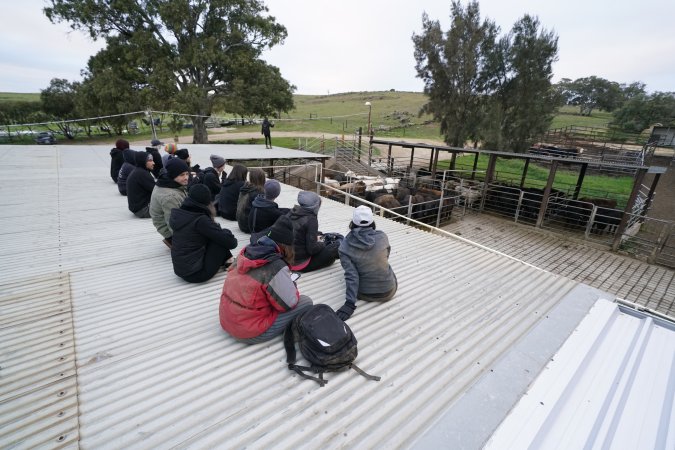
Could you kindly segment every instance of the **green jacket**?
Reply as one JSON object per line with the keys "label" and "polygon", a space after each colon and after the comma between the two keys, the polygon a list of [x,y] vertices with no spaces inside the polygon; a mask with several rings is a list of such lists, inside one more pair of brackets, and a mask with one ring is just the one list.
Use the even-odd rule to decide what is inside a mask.
{"label": "green jacket", "polygon": [[182,186],[176,183],[172,180],[164,180],[160,177],[152,192],[151,198],[149,206],[149,210],[153,223],[157,230],[164,238],[168,238],[172,236],[173,232],[169,225],[169,221],[172,209],[180,207],[183,201],[187,196],[187,186]]}

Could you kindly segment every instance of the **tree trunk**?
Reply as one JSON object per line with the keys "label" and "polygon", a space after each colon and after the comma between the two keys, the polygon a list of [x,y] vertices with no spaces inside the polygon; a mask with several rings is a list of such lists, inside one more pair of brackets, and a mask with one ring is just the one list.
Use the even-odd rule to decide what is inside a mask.
{"label": "tree trunk", "polygon": [[193,127],[193,144],[208,144],[208,133],[205,124],[206,119],[203,117],[192,117]]}

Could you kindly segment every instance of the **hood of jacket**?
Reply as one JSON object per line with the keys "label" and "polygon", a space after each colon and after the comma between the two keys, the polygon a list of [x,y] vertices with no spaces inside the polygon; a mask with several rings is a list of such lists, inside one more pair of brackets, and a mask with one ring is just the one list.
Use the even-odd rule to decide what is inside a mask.
{"label": "hood of jacket", "polygon": [[126,162],[130,164],[135,165],[135,156],[137,152],[133,150],[129,149],[126,149],[122,151],[122,153],[124,162]]}
{"label": "hood of jacket", "polygon": [[245,194],[250,194],[256,192],[260,192],[262,189],[255,185],[247,182],[240,188],[240,193]]}
{"label": "hood of jacket", "polygon": [[183,229],[188,226],[201,216],[205,216],[209,217],[209,213],[208,209],[194,201],[190,197],[186,197],[180,208],[173,209],[170,219],[170,226],[174,231]]}
{"label": "hood of jacket", "polygon": [[299,205],[295,205],[291,210],[289,214],[292,220],[296,220],[302,217],[314,216],[318,215],[314,212],[314,210]]}
{"label": "hood of jacket", "polygon": [[283,258],[276,243],[266,236],[262,236],[255,244],[251,244],[242,249],[237,259],[237,265],[236,270],[240,273],[246,273],[253,269],[263,266],[271,262]]}
{"label": "hood of jacket", "polygon": [[124,150],[123,150],[116,148],[112,148],[110,151],[110,156],[114,158],[115,157],[121,154],[123,155]]}
{"label": "hood of jacket", "polygon": [[376,237],[377,231],[371,227],[355,227],[348,234],[345,239],[346,243],[351,246],[357,248],[365,250],[370,250],[375,246],[376,242]]}
{"label": "hood of jacket", "polygon": [[139,151],[134,153],[134,165],[137,167],[143,168],[147,170],[146,165],[147,160],[148,162],[148,153]]}
{"label": "hood of jacket", "polygon": [[272,200],[266,199],[264,195],[265,194],[258,194],[255,198],[252,203],[252,206],[258,208],[274,208],[278,206],[277,203]]}

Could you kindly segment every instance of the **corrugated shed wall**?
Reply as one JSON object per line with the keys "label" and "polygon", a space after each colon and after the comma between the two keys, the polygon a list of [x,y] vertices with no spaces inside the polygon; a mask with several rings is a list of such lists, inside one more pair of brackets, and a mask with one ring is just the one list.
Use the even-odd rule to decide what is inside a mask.
{"label": "corrugated shed wall", "polygon": [[583,448],[639,449],[675,449],[675,328],[674,324],[629,312],[622,312],[616,304],[605,301],[599,301],[548,365],[530,389],[498,429],[486,447],[492,449],[518,449],[533,448],[560,449]]}
{"label": "corrugated shed wall", "polygon": [[[384,304],[360,303],[350,323],[359,340],[358,366],[383,378],[380,382],[369,381],[352,372],[330,374],[324,389],[287,371],[281,339],[254,346],[239,344],[225,334],[218,325],[218,305],[224,272],[199,286],[185,283],[173,274],[169,252],[149,220],[135,219],[108,176],[109,158],[105,147],[11,147],[0,148],[0,255],[0,290],[17,279],[38,276],[69,276],[73,309],[79,404],[79,435],[82,448],[228,448],[407,447],[512,345],[577,283],[456,240],[442,237],[384,219],[375,221],[389,236],[392,247],[391,262],[401,286],[394,300]],[[345,300],[342,267],[337,263],[323,271],[302,275],[298,289],[318,302],[337,307]],[[319,215],[321,230],[346,233],[352,209],[326,199]],[[298,191],[284,185],[278,203],[292,207]],[[208,166],[208,155],[218,151],[193,149],[193,160]],[[248,238],[237,230],[236,223],[218,220],[233,231],[243,246]]]}

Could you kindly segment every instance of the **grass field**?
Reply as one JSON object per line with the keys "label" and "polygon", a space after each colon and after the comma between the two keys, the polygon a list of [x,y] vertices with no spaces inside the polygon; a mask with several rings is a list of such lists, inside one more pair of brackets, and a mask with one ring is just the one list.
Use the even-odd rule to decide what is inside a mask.
{"label": "grass field", "polygon": [[[361,128],[363,133],[367,134],[369,109],[364,103],[370,102],[372,106],[370,110],[371,122],[375,135],[382,138],[431,139],[442,141],[438,124],[431,123],[431,117],[427,115],[419,117],[418,113],[426,101],[426,96],[419,92],[379,91],[381,92],[356,92],[327,95],[294,95],[295,109],[275,121],[275,130],[291,132],[295,131],[329,133],[351,135]],[[611,119],[611,113],[595,110],[591,116],[578,116],[578,108],[565,106],[561,108],[551,124],[551,128],[557,128],[573,125],[595,127],[605,127]],[[39,101],[40,93],[0,93],[0,101]],[[256,131],[259,125],[237,126],[238,131]],[[222,117],[233,117],[225,111],[218,111],[213,114]],[[151,132],[141,127],[141,140]],[[181,135],[191,135],[191,130],[184,130]],[[110,139],[107,135],[96,139]]]}
{"label": "grass field", "polygon": [[12,93],[0,92],[0,102],[13,101],[21,101],[40,102],[40,93]]}

